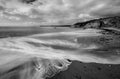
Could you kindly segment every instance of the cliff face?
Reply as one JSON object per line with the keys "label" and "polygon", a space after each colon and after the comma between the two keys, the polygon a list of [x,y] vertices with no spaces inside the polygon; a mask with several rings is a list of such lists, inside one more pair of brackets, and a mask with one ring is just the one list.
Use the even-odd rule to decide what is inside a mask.
{"label": "cliff face", "polygon": [[120,28],[120,17],[116,16],[115,17],[111,17],[96,19],[84,22],[80,23],[82,22],[79,22],[73,25],[74,27],[79,28],[95,28],[99,29],[103,28],[101,29],[106,28]]}

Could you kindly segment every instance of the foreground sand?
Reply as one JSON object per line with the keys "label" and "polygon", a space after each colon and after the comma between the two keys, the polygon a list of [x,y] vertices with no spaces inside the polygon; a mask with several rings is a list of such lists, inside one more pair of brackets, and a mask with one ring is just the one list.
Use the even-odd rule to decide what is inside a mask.
{"label": "foreground sand", "polygon": [[73,61],[73,62],[66,71],[63,71],[58,74],[57,73],[54,77],[50,78],[46,78],[49,79],[120,79],[120,65],[103,64],[91,63],[84,63],[77,61]]}

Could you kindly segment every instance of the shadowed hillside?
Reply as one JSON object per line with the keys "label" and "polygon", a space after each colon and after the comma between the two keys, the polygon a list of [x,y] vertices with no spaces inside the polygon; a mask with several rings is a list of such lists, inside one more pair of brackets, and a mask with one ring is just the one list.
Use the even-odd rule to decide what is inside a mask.
{"label": "shadowed hillside", "polygon": [[98,29],[111,28],[120,28],[120,17],[118,16],[114,17],[110,17],[97,19],[96,19],[84,22],[80,23],[82,22],[75,23],[73,26],[73,27],[78,28],[94,28]]}

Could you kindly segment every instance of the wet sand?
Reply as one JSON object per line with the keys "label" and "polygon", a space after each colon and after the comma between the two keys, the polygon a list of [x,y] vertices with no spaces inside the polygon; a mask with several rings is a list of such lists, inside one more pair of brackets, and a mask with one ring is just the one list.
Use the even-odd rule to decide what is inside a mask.
{"label": "wet sand", "polygon": [[68,70],[64,71],[61,72],[57,74],[53,77],[51,78],[46,78],[49,79],[120,79],[120,65],[116,65],[104,64],[90,63],[84,63],[77,61],[73,61],[73,63],[69,66]]}

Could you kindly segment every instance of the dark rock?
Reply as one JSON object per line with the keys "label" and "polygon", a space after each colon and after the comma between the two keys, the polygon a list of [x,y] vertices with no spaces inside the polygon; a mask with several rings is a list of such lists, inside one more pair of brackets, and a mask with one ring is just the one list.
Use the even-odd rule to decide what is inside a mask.
{"label": "dark rock", "polygon": [[104,28],[120,28],[120,17],[118,16],[114,16],[116,17],[111,17],[96,19],[84,22],[80,22],[73,25],[75,28],[95,28],[99,29]]}

